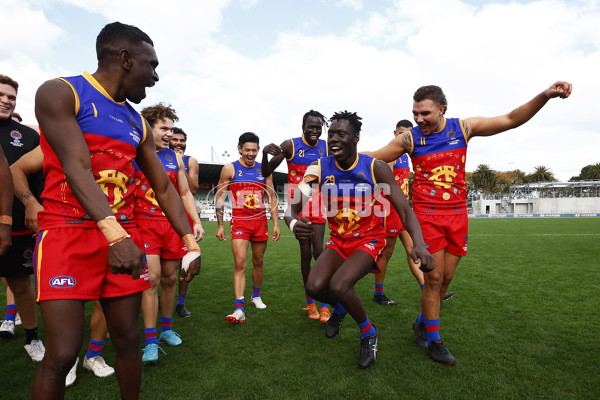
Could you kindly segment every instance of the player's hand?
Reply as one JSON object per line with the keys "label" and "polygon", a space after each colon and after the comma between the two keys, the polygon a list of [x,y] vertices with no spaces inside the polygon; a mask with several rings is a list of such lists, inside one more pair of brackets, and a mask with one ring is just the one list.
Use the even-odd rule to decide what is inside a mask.
{"label": "player's hand", "polygon": [[435,267],[433,258],[427,250],[424,245],[419,246],[414,246],[411,252],[411,257],[414,262],[419,268],[419,269],[425,273],[432,271]]}
{"label": "player's hand", "polygon": [[549,99],[557,97],[564,98],[562,99],[569,97],[572,91],[572,84],[568,82],[564,81],[558,81],[553,84],[550,88],[545,91],[546,97]]}
{"label": "player's hand", "polygon": [[277,223],[274,223],[273,232],[273,236],[272,240],[275,242],[279,240],[280,236],[280,229]]}
{"label": "player's hand", "polygon": [[[183,268],[183,263],[179,275],[179,279],[182,283],[184,281],[188,283],[192,281],[194,277],[200,273],[201,267],[201,255],[198,254],[197,258],[196,258],[189,263],[189,267],[187,270]],[[189,255],[193,255],[194,252],[190,252]]]}
{"label": "player's hand", "polygon": [[8,251],[11,246],[12,242],[12,226],[7,224],[4,224],[0,223],[0,255],[4,254]]}
{"label": "player's hand", "polygon": [[205,232],[201,223],[194,224],[193,231],[194,237],[196,241],[201,241],[203,238],[205,234]]}
{"label": "player's hand", "polygon": [[30,205],[25,208],[25,226],[35,232],[35,235],[39,233],[40,228],[38,220],[38,212],[43,211],[43,206],[37,202]]}
{"label": "player's hand", "polygon": [[271,143],[263,148],[263,153],[265,154],[269,154],[273,156],[276,156],[282,153],[282,151],[281,147],[275,144]]}
{"label": "player's hand", "polygon": [[224,227],[223,225],[219,225],[216,232],[215,236],[221,241],[222,241],[226,240],[224,232]]}
{"label": "player's hand", "polygon": [[122,240],[109,247],[108,258],[108,263],[113,274],[125,274],[132,275],[132,279],[138,279],[144,271],[144,265],[143,254],[134,242],[129,237]]}
{"label": "player's hand", "polygon": [[296,223],[293,228],[293,233],[297,239],[310,239],[313,235],[314,230],[312,225],[310,221],[305,217],[301,217],[303,218],[298,219]]}

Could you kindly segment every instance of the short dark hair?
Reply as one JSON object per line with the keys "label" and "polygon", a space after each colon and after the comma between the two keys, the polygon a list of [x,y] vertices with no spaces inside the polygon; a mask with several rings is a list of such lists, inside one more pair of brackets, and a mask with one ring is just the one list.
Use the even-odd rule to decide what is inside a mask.
{"label": "short dark hair", "polygon": [[114,22],[109,24],[108,24],[102,29],[97,37],[96,46],[97,59],[100,61],[110,54],[116,54],[127,44],[138,44],[145,42],[153,46],[154,46],[153,42],[148,35],[133,25],[128,25],[118,22]]}
{"label": "short dark hair", "polygon": [[14,88],[16,93],[18,93],[18,90],[19,84],[14,80],[8,76],[6,75],[0,74],[0,83],[9,85]]}
{"label": "short dark hair", "polygon": [[361,130],[362,124],[362,118],[358,116],[356,112],[350,112],[346,111],[340,112],[335,112],[333,116],[328,120],[331,122],[339,120],[347,120],[354,129],[355,130],[354,134],[359,134]]}
{"label": "short dark hair", "polygon": [[321,121],[321,125],[328,125],[326,118],[326,117],[319,112],[311,109],[311,110],[305,113],[303,117],[302,129],[304,130],[308,118],[312,116],[312,117],[316,117],[320,119]]}
{"label": "short dark hair", "polygon": [[248,142],[255,143],[259,146],[259,138],[255,133],[251,132],[245,132],[239,137],[238,146],[242,148],[244,144]]}
{"label": "short dark hair", "polygon": [[179,134],[184,136],[184,140],[187,141],[187,135],[182,129],[178,127],[174,127],[173,130],[173,134]]}
{"label": "short dark hair", "polygon": [[413,124],[408,120],[404,119],[402,120],[401,120],[396,124],[396,128],[402,127],[409,128],[413,128]]}
{"label": "short dark hair", "polygon": [[444,115],[447,110],[447,100],[442,90],[439,86],[433,85],[426,86],[422,86],[414,93],[413,98],[414,102],[419,102],[428,99],[433,101],[440,105],[444,106]]}

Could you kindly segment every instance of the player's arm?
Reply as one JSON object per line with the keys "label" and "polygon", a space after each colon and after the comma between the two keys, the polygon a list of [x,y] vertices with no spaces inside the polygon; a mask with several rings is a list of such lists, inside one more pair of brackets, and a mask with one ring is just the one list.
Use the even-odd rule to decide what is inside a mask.
{"label": "player's arm", "polygon": [[318,186],[318,161],[315,161],[308,167],[302,180],[295,191],[294,196],[285,213],[284,220],[297,239],[309,239],[313,234],[313,228],[310,221],[306,217],[298,218],[298,217],[307,201],[309,201]]}
{"label": "player's arm", "polygon": [[192,229],[194,237],[199,242],[204,236],[205,232],[202,226],[200,218],[198,214],[195,201],[191,191],[188,185],[188,181],[186,178],[187,173],[183,167],[183,161],[180,155],[176,153],[177,158],[180,162],[177,179],[178,190],[185,212],[192,218],[193,224]]}
{"label": "player's arm", "polygon": [[78,202],[92,220],[96,222],[110,245],[108,255],[108,262],[113,273],[127,273],[137,280],[143,271],[144,264],[141,251],[130,239],[126,232],[116,220],[106,196],[96,182],[91,169],[91,160],[88,148],[75,115],[75,97],[69,85],[59,80],[52,80],[44,83],[37,91],[35,101],[35,113],[45,137],[50,146],[60,161],[67,182],[71,191]]}
{"label": "player's arm", "polygon": [[[144,120],[147,134],[145,140],[138,146],[136,156],[136,162],[147,179],[155,194],[156,199],[163,212],[178,235],[182,238],[188,249],[188,253],[183,258],[180,279],[189,282],[200,272],[201,262],[200,249],[193,236],[178,192],[171,183],[161,162],[156,153],[152,131],[148,122]],[[183,175],[181,181],[187,183]]]}
{"label": "player's arm", "polygon": [[12,237],[11,233],[12,229],[12,217],[13,193],[12,177],[8,162],[1,147],[0,148],[0,182],[4,182],[5,188],[0,193],[0,255],[6,253],[10,248],[12,241]]}
{"label": "player's arm", "polygon": [[[270,176],[276,168],[280,165],[284,158],[289,158],[292,154],[292,145],[291,140],[288,139],[279,146],[272,143],[268,145],[263,148],[263,155],[261,165],[261,171],[262,175],[266,178]],[[273,156],[270,161],[268,158],[269,154]]]}
{"label": "player's arm", "polygon": [[189,173],[184,170],[185,175],[188,183],[189,189],[193,196],[197,192],[199,188],[198,175],[199,170],[198,163],[196,159],[192,157],[188,158],[189,168]]}
{"label": "player's arm", "polygon": [[272,240],[277,241],[280,236],[280,232],[278,216],[278,207],[277,196],[274,188],[272,176],[270,176],[265,179],[265,190],[269,203],[271,219],[273,223],[273,236]]}
{"label": "player's arm", "polygon": [[360,152],[362,153],[383,161],[388,162],[393,162],[404,154],[412,152],[412,137],[410,132],[404,132],[393,139],[385,146],[379,150],[368,152]]}
{"label": "player's arm", "polygon": [[558,97],[565,99],[570,96],[572,89],[572,84],[564,81],[558,81],[526,103],[504,115],[489,118],[481,117],[476,117],[468,118],[462,121],[467,140],[476,136],[491,136],[517,127],[529,121],[550,99]]}
{"label": "player's arm", "polygon": [[215,208],[218,224],[216,236],[219,240],[225,240],[224,227],[223,223],[224,203],[228,188],[234,173],[234,168],[232,163],[226,165],[222,168],[218,185],[218,189],[215,198]]}
{"label": "player's arm", "polygon": [[27,176],[42,170],[43,164],[43,154],[39,145],[14,163],[10,167],[13,179],[14,192],[14,196],[24,204],[25,208],[25,225],[37,234],[39,231],[38,212],[44,210],[42,206],[31,192]]}
{"label": "player's arm", "polygon": [[395,180],[393,174],[387,165],[381,161],[376,161],[374,167],[374,175],[377,182],[384,185],[384,189],[391,204],[400,216],[403,225],[413,240],[413,248],[411,252],[411,257],[416,264],[420,263],[419,268],[424,272],[428,272],[434,269],[434,262],[432,257],[427,250],[423,238],[421,229],[418,221],[412,209],[409,205],[404,194]]}

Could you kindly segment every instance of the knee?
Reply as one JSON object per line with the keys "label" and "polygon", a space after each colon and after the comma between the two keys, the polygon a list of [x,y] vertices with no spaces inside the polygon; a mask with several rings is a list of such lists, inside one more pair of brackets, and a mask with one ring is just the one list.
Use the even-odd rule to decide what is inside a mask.
{"label": "knee", "polygon": [[341,279],[336,279],[338,280],[334,280],[330,281],[329,286],[329,290],[332,295],[337,299],[343,299],[345,296],[345,294],[351,286],[345,281]]}
{"label": "knee", "polygon": [[311,275],[309,275],[309,277],[305,286],[305,290],[307,294],[311,297],[315,298],[319,298],[321,294],[325,291],[326,285],[326,283],[314,278],[311,279]]}
{"label": "knee", "polygon": [[161,285],[164,287],[174,287],[177,279],[176,278],[176,273],[168,275],[163,275],[161,278]]}
{"label": "knee", "polygon": [[425,282],[425,286],[433,287],[438,288],[443,284],[444,278],[441,274],[435,272],[437,271],[434,270],[424,274]]}
{"label": "knee", "polygon": [[32,289],[30,281],[30,275],[15,277],[7,277],[7,281],[8,285],[13,293],[15,297],[19,297],[32,293]]}
{"label": "knee", "polygon": [[252,257],[253,267],[256,268],[263,268],[264,262],[264,258],[261,254],[261,256],[254,256]]}

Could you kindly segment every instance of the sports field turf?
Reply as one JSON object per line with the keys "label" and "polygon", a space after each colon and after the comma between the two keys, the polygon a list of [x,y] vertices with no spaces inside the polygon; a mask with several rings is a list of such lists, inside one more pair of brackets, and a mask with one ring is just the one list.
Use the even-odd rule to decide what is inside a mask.
{"label": "sports field turf", "polygon": [[[379,354],[374,366],[366,370],[358,369],[359,330],[348,315],[340,335],[333,339],[325,338],[322,325],[305,317],[297,242],[281,221],[282,238],[267,248],[262,296],[268,308],[261,311],[246,305],[247,323],[237,326],[227,325],[224,317],[233,310],[232,269],[233,262],[229,241],[220,243],[214,236],[217,223],[204,223],[208,235],[202,243],[202,272],[190,286],[187,305],[193,316],[186,319],[174,318],[173,327],[183,338],[184,344],[176,349],[165,346],[157,366],[143,368],[141,399],[544,399],[600,399],[600,293],[600,219],[558,219],[470,219],[469,255],[462,260],[450,289],[456,293],[453,298],[443,303],[440,330],[445,343],[458,361],[453,367],[439,365],[430,360],[426,351],[415,346],[410,324],[420,311],[419,289],[406,264],[403,250],[399,247],[391,260],[385,287],[386,294],[398,302],[398,306],[382,307],[372,302],[373,276],[367,276],[356,285],[369,317],[380,331]],[[3,378],[0,399],[28,399],[36,366],[23,351],[24,332],[19,326],[15,338],[0,341],[0,374]],[[119,397],[116,377],[97,378],[79,366],[77,383],[67,390],[67,399],[115,399]],[[110,365],[114,365],[114,349],[108,340],[103,354]],[[80,357],[84,355],[89,333],[87,325]],[[251,277],[247,270],[247,300],[251,294]],[[89,317],[94,304],[88,303],[86,309]],[[3,314],[4,296],[2,292],[0,298]],[[44,329],[40,326],[40,336],[44,339]]]}

